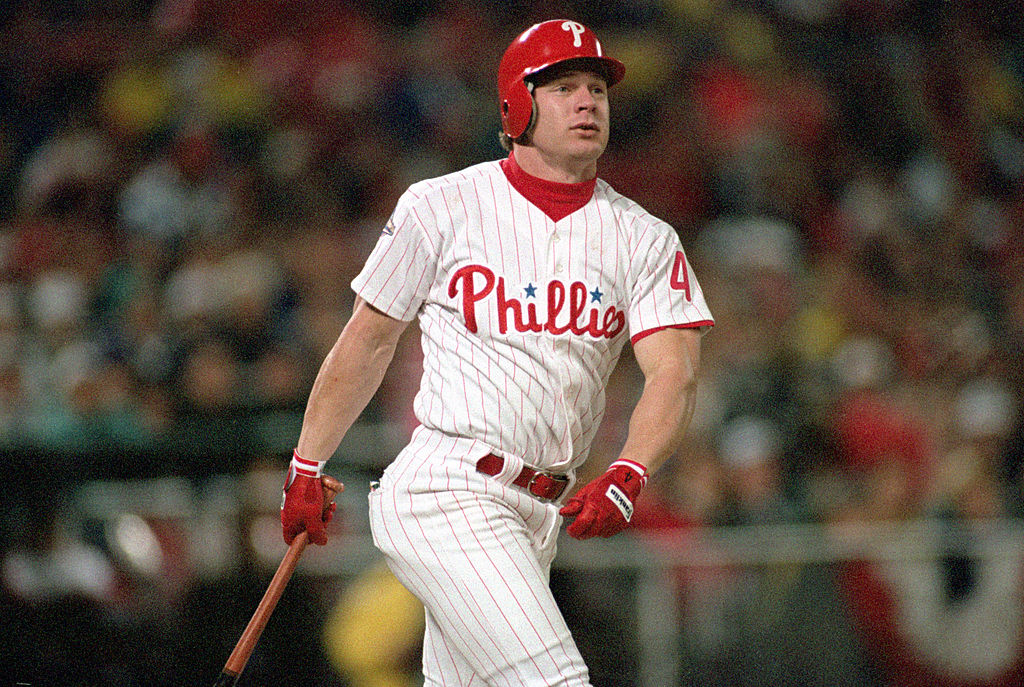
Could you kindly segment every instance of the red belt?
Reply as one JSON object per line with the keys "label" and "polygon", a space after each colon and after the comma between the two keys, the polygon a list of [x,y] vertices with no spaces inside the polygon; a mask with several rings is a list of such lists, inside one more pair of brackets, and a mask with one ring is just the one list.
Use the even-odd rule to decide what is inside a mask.
{"label": "red belt", "polygon": [[[528,467],[524,467],[512,483],[517,486],[542,499],[554,501],[564,492],[569,483],[569,478],[563,475],[553,474]],[[476,467],[477,471],[487,475],[494,476],[500,474],[504,466],[504,458],[493,454],[487,454],[478,460]]]}

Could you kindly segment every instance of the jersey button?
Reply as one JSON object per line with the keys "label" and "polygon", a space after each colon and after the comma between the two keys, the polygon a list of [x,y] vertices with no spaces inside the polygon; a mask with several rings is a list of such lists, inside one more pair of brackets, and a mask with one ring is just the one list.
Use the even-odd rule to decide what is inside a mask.
{"label": "jersey button", "polygon": [[552,240],[557,243],[558,242],[560,241],[560,237],[559,234],[555,233],[553,236]]}
{"label": "jersey button", "polygon": [[555,272],[558,273],[562,273],[563,269],[563,267],[562,263],[557,263],[555,266]]}

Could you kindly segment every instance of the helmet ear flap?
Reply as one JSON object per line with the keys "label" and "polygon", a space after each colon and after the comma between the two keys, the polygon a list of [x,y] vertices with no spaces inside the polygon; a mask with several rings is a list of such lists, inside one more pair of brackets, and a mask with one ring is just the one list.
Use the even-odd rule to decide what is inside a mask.
{"label": "helmet ear flap", "polygon": [[521,81],[509,89],[501,105],[502,124],[504,132],[514,140],[527,131],[532,121],[534,104],[532,95],[525,82]]}

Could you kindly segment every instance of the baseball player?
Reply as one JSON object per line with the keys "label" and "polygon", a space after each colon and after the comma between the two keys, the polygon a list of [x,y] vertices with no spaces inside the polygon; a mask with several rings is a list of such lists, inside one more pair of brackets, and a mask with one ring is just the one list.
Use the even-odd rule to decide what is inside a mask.
{"label": "baseball player", "polygon": [[[503,139],[510,156],[414,184],[404,193],[353,287],[358,296],[352,316],[317,374],[286,483],[281,517],[286,542],[305,529],[314,543],[326,543],[319,480],[324,464],[379,386],[406,323],[419,317],[425,368],[413,407],[420,425],[368,494],[372,536],[397,578],[424,603],[426,614],[423,666],[425,685],[589,686],[588,671],[549,589],[549,573],[563,516],[572,519],[567,532],[576,538],[608,537],[626,528],[646,478],[678,447],[693,411],[701,334],[714,323],[675,231],[595,176],[609,133],[608,89],[624,77],[623,63],[606,56],[592,30],[570,19],[537,23],[517,37],[505,51],[497,73]],[[604,389],[628,337],[645,380],[622,453],[601,476],[572,494],[576,471],[586,459],[605,408]]]}

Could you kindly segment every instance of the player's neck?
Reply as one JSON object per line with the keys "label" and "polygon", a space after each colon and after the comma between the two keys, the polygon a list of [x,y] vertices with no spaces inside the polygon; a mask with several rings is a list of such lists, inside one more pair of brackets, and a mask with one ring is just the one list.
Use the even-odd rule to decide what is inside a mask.
{"label": "player's neck", "polygon": [[509,182],[521,195],[547,215],[552,221],[557,222],[583,207],[589,202],[593,195],[596,183],[596,177],[583,182],[569,183],[552,181],[529,174],[519,166],[517,157],[514,153],[500,163],[501,168]]}
{"label": "player's neck", "polygon": [[597,165],[597,160],[579,160],[553,157],[544,153],[535,146],[526,146],[516,145],[514,149],[514,157],[520,168],[529,175],[545,180],[561,183],[579,183],[589,181],[596,177]]}

